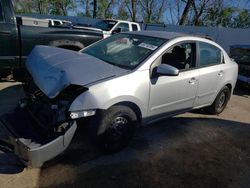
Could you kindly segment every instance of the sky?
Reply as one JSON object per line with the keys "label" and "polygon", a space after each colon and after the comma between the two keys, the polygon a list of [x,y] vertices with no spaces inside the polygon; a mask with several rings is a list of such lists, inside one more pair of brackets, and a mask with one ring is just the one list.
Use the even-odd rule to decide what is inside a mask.
{"label": "sky", "polygon": [[[231,6],[235,7],[244,8],[250,9],[250,0],[224,0],[225,6]],[[176,1],[174,0],[166,0],[167,6],[167,8],[163,15],[163,21],[166,23],[168,23],[172,21],[170,14],[169,4],[173,5],[172,6],[173,14],[177,15],[177,12],[173,9],[176,9]],[[68,11],[68,15],[71,16],[75,16],[78,14],[75,12],[82,13],[84,11],[83,4],[78,4],[76,9]],[[178,21],[177,20],[175,16],[173,19],[175,23],[171,23],[174,24]],[[118,10],[118,6],[113,7],[116,9],[115,12],[119,11]],[[137,21],[141,21],[143,19],[139,17]],[[179,13],[182,13],[184,6],[183,4],[182,11]],[[122,1],[117,1],[120,2]]]}

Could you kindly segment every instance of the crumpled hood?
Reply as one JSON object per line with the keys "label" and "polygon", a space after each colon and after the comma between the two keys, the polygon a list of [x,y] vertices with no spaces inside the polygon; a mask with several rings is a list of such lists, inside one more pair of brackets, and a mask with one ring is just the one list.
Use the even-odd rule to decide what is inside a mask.
{"label": "crumpled hood", "polygon": [[127,70],[111,65],[101,60],[89,55],[76,52],[64,49],[51,47],[47,46],[36,46],[32,51],[28,57],[26,63],[26,67],[29,72],[33,78],[35,83],[49,98],[53,98],[57,96],[63,89],[72,84],[84,86],[91,83],[107,78],[120,75],[128,71]]}

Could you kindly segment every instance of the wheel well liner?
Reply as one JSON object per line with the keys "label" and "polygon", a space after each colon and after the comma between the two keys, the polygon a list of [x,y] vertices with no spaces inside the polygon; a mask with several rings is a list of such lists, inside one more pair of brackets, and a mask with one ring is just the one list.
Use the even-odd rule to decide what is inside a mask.
{"label": "wheel well liner", "polygon": [[229,88],[230,91],[230,95],[229,98],[230,100],[232,93],[232,88],[233,90],[232,85],[232,84],[229,83],[225,85]]}
{"label": "wheel well liner", "polygon": [[120,102],[113,105],[113,106],[120,105],[126,106],[132,109],[135,113],[137,117],[137,120],[140,121],[141,121],[142,117],[141,111],[139,107],[134,103],[126,101],[122,102]]}
{"label": "wheel well liner", "polygon": [[230,92],[232,91],[232,85],[229,83],[225,85],[229,88]]}

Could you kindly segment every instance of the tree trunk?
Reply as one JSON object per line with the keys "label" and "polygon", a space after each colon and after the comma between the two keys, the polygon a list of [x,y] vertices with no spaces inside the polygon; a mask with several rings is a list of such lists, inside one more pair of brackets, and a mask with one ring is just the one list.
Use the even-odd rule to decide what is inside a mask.
{"label": "tree trunk", "polygon": [[179,25],[185,25],[185,24],[187,20],[188,14],[192,5],[194,1],[195,0],[187,0],[186,5],[183,12],[180,20]]}
{"label": "tree trunk", "polygon": [[97,12],[97,0],[93,0],[93,18],[96,18]]}
{"label": "tree trunk", "polygon": [[40,14],[44,13],[42,11],[42,2],[39,0],[38,3],[38,8],[39,14]]}
{"label": "tree trunk", "polygon": [[89,0],[86,0],[85,13],[86,16],[89,17],[90,17],[89,4]]}
{"label": "tree trunk", "polygon": [[131,0],[132,10],[132,21],[136,21],[136,0]]}
{"label": "tree trunk", "polygon": [[105,9],[104,14],[104,18],[108,18],[111,16],[109,15],[108,14],[109,10],[111,6],[114,2],[114,0],[110,0],[106,8]]}

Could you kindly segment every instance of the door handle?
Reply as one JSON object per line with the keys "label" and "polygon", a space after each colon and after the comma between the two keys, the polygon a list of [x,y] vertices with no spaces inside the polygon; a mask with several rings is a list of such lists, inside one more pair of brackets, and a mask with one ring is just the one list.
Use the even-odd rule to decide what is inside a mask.
{"label": "door handle", "polygon": [[190,84],[196,84],[194,83],[198,80],[194,77],[192,77],[189,81]]}
{"label": "door handle", "polygon": [[218,75],[221,76],[223,76],[223,72],[224,73],[221,69],[221,71],[219,71]]}

